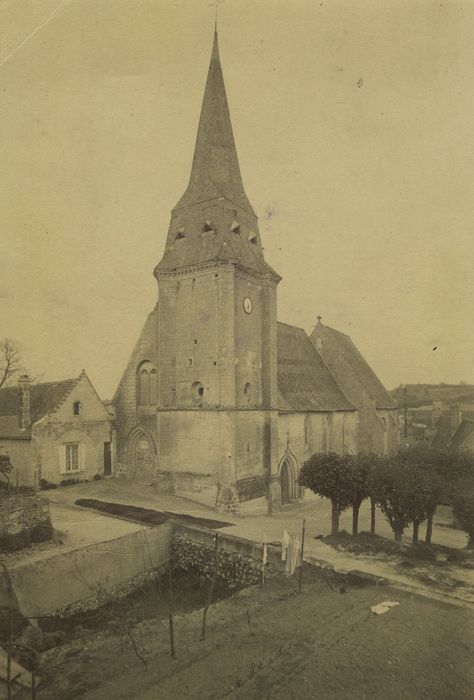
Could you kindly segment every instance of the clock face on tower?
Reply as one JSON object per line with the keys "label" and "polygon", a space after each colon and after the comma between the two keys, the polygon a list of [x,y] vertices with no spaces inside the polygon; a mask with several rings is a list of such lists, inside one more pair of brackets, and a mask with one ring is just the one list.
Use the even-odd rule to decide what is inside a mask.
{"label": "clock face on tower", "polygon": [[243,301],[243,306],[245,313],[250,314],[252,311],[253,306],[252,301],[249,297],[245,297]]}

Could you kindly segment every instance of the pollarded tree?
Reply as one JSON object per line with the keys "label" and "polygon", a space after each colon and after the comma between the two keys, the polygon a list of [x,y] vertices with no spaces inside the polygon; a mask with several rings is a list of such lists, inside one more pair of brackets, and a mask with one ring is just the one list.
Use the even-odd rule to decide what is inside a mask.
{"label": "pollarded tree", "polygon": [[369,476],[369,484],[371,493],[391,526],[396,541],[400,542],[404,531],[410,524],[416,522],[421,523],[426,517],[427,500],[426,491],[426,478],[420,470],[409,465],[401,464],[398,454],[396,456],[380,460]]}
{"label": "pollarded tree", "polygon": [[[417,446],[399,452],[396,457],[401,466],[408,466],[419,471],[423,478],[423,486],[426,502],[426,515],[427,523],[425,541],[431,543],[434,516],[438,505],[449,502],[451,495],[456,491],[456,486],[459,482],[474,476],[474,457],[470,454]],[[414,530],[418,525],[414,522]]]}
{"label": "pollarded tree", "polygon": [[346,455],[346,468],[341,474],[341,480],[343,480],[343,487],[350,498],[353,513],[352,526],[352,533],[354,536],[358,534],[358,523],[360,506],[364,500],[370,496],[368,477],[376,462],[377,456],[373,454],[368,454],[361,453],[354,455]]}
{"label": "pollarded tree", "polygon": [[337,534],[339,530],[339,518],[341,513],[352,505],[352,491],[348,487],[349,455],[339,455],[335,453],[315,453],[301,467],[298,478],[299,485],[309,488],[313,492],[330,500],[332,508],[332,525],[331,530],[332,534]]}
{"label": "pollarded tree", "polygon": [[454,516],[461,527],[468,535],[468,539],[467,548],[474,549],[474,482],[472,481],[463,484],[461,488],[454,494],[452,500]]}

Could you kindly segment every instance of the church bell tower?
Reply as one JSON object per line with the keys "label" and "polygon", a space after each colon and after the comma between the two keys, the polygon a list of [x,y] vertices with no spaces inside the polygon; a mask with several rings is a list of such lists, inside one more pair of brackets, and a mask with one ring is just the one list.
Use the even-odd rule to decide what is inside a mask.
{"label": "church bell tower", "polygon": [[231,485],[243,500],[266,495],[275,508],[279,501],[276,456],[278,439],[277,414],[277,382],[276,289],[280,278],[264,260],[257,218],[243,187],[222,72],[216,30],[205,90],[189,182],[186,190],[173,210],[163,256],[154,271],[159,287],[158,316],[158,400],[157,411],[160,470],[169,470],[177,476],[177,483],[195,482]]}

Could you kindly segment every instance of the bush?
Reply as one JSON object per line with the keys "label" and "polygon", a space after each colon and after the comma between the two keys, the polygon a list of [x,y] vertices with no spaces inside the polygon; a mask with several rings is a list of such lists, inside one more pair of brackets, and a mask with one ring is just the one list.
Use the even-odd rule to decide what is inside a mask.
{"label": "bush", "polygon": [[68,478],[61,480],[59,484],[62,488],[64,486],[76,485],[82,483],[88,483],[88,479],[71,478]]}
{"label": "bush", "polygon": [[52,483],[47,480],[43,478],[39,480],[39,486],[40,490],[46,490],[55,489],[57,488],[57,484]]}
{"label": "bush", "polygon": [[37,524],[30,528],[29,532],[30,534],[31,543],[37,543],[51,540],[54,535],[54,529],[51,522],[45,522]]}
{"label": "bush", "polygon": [[102,475],[100,473],[96,473],[93,478],[95,480],[93,481],[98,481],[102,479]]}
{"label": "bush", "polygon": [[428,544],[419,542],[417,545],[414,545],[404,548],[403,555],[407,558],[411,560],[432,561],[436,561],[436,550]]}
{"label": "bush", "polygon": [[396,555],[400,553],[402,547],[397,543],[378,535],[367,532],[362,532],[355,536],[351,535],[344,530],[335,535],[329,535],[323,538],[323,542],[355,554],[372,554],[383,553],[389,555]]}
{"label": "bush", "polygon": [[10,485],[5,482],[0,481],[0,492],[6,492],[11,495],[12,494],[31,494],[35,493],[35,489],[33,487],[24,485]]}
{"label": "bush", "polygon": [[50,521],[45,520],[44,522],[36,524],[29,528],[25,528],[15,533],[4,533],[0,535],[0,553],[12,553],[28,547],[32,544],[48,541],[52,539],[54,534],[54,530]]}
{"label": "bush", "polygon": [[24,529],[16,533],[3,533],[0,537],[0,553],[11,553],[30,546],[31,542],[30,533],[28,529]]}

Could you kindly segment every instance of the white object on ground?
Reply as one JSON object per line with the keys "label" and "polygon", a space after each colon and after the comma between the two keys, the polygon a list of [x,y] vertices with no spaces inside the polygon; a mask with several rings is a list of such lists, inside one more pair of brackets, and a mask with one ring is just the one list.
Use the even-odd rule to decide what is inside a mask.
{"label": "white object on ground", "polygon": [[371,606],[371,610],[374,614],[378,615],[383,614],[390,610],[392,607],[400,605],[399,604],[399,602],[389,601],[385,601],[383,602],[373,606]]}

